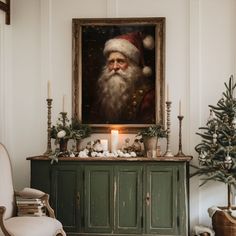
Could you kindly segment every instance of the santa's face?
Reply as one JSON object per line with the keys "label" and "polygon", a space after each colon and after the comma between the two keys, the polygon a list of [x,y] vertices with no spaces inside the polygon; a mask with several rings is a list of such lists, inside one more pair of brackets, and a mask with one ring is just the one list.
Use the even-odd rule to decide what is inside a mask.
{"label": "santa's face", "polygon": [[123,71],[127,69],[128,65],[128,59],[122,54],[118,52],[111,52],[107,60],[107,64],[109,71],[115,70],[114,71],[120,70],[124,70]]}
{"label": "santa's face", "polygon": [[140,68],[135,64],[130,61],[121,54],[115,52],[110,54],[108,58],[108,62],[103,71],[98,81],[98,96],[99,106],[101,111],[103,115],[106,119],[108,123],[114,123],[120,120],[123,115],[125,111],[125,107],[127,107],[127,103],[130,97],[133,92],[136,81],[141,77],[142,72]]}

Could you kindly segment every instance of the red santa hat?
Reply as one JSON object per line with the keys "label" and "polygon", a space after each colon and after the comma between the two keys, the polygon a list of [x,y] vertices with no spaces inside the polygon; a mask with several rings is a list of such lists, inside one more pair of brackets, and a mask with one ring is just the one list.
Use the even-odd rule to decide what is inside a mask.
{"label": "red santa hat", "polygon": [[127,57],[131,59],[135,62],[142,67],[143,74],[146,76],[150,76],[152,73],[151,67],[145,66],[144,61],[143,54],[143,50],[146,49],[152,50],[154,47],[154,41],[153,36],[149,35],[145,37],[140,33],[142,32],[133,32],[127,34],[121,35],[109,40],[105,43],[104,51],[103,52],[105,56],[107,56],[112,52],[119,52],[123,54]]}

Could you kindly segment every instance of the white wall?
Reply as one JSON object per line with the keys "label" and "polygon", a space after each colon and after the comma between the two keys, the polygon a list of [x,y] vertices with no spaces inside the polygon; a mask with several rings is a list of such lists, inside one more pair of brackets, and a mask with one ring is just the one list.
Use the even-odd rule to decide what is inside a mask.
{"label": "white wall", "polygon": [[[166,17],[166,80],[170,87],[170,96],[173,102],[171,118],[171,149],[176,153],[178,144],[178,125],[176,117],[178,110],[178,100],[182,99],[184,119],[183,126],[183,144],[184,152],[193,155],[195,164],[197,158],[194,149],[199,140],[195,133],[200,125],[204,125],[208,115],[208,104],[215,104],[224,88],[222,83],[227,81],[230,74],[235,74],[235,55],[236,21],[235,17],[236,1],[230,0],[125,0],[12,0],[12,23],[9,30],[6,26],[2,31],[2,20],[0,26],[0,39],[2,39],[2,32],[10,38],[7,44],[0,43],[1,68],[0,79],[1,84],[0,123],[1,142],[7,139],[13,163],[15,187],[18,189],[29,184],[30,172],[29,163],[24,159],[29,156],[42,154],[46,149],[47,138],[46,133],[46,85],[49,78],[52,82],[53,110],[53,123],[57,118],[57,114],[61,111],[63,94],[67,94],[67,112],[71,115],[71,100],[72,56],[71,51],[72,45],[71,18],[102,17]],[[206,212],[209,206],[216,204],[225,204],[226,200],[224,186],[210,183],[199,190],[197,179],[190,179],[190,220],[192,225],[200,223],[205,224],[211,224]],[[6,90],[2,96],[3,86],[6,86]],[[3,54],[1,49],[7,48]],[[105,135],[95,135],[100,138]],[[123,135],[121,140],[127,136]]]}

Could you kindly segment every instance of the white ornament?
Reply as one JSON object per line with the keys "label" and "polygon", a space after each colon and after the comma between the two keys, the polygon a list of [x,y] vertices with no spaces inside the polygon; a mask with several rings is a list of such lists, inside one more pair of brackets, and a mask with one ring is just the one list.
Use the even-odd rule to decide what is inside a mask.
{"label": "white ornament", "polygon": [[225,162],[230,163],[232,162],[232,158],[231,157],[228,153],[227,156],[225,158]]}
{"label": "white ornament", "polygon": [[199,156],[199,160],[201,161],[205,161],[207,154],[205,151],[201,151],[200,155]]}
{"label": "white ornament", "polygon": [[131,157],[136,157],[137,156],[135,152],[132,152],[130,153]]}
{"label": "white ornament", "polygon": [[128,158],[132,156],[128,153],[125,153],[124,156],[126,158]]}
{"label": "white ornament", "polygon": [[98,152],[91,152],[91,156],[94,157],[96,157],[97,153]]}

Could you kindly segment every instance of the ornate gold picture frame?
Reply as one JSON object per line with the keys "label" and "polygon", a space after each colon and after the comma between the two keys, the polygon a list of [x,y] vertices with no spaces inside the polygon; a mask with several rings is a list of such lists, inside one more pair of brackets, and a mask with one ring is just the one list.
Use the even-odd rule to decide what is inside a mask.
{"label": "ornate gold picture frame", "polygon": [[164,66],[165,58],[165,18],[149,18],[81,19],[73,19],[73,31],[72,35],[73,43],[73,74],[72,93],[73,117],[77,118],[83,123],[89,124],[93,129],[94,132],[109,132],[111,128],[115,127],[125,133],[136,132],[138,128],[145,127],[158,122],[163,123],[164,119],[165,99]]}

